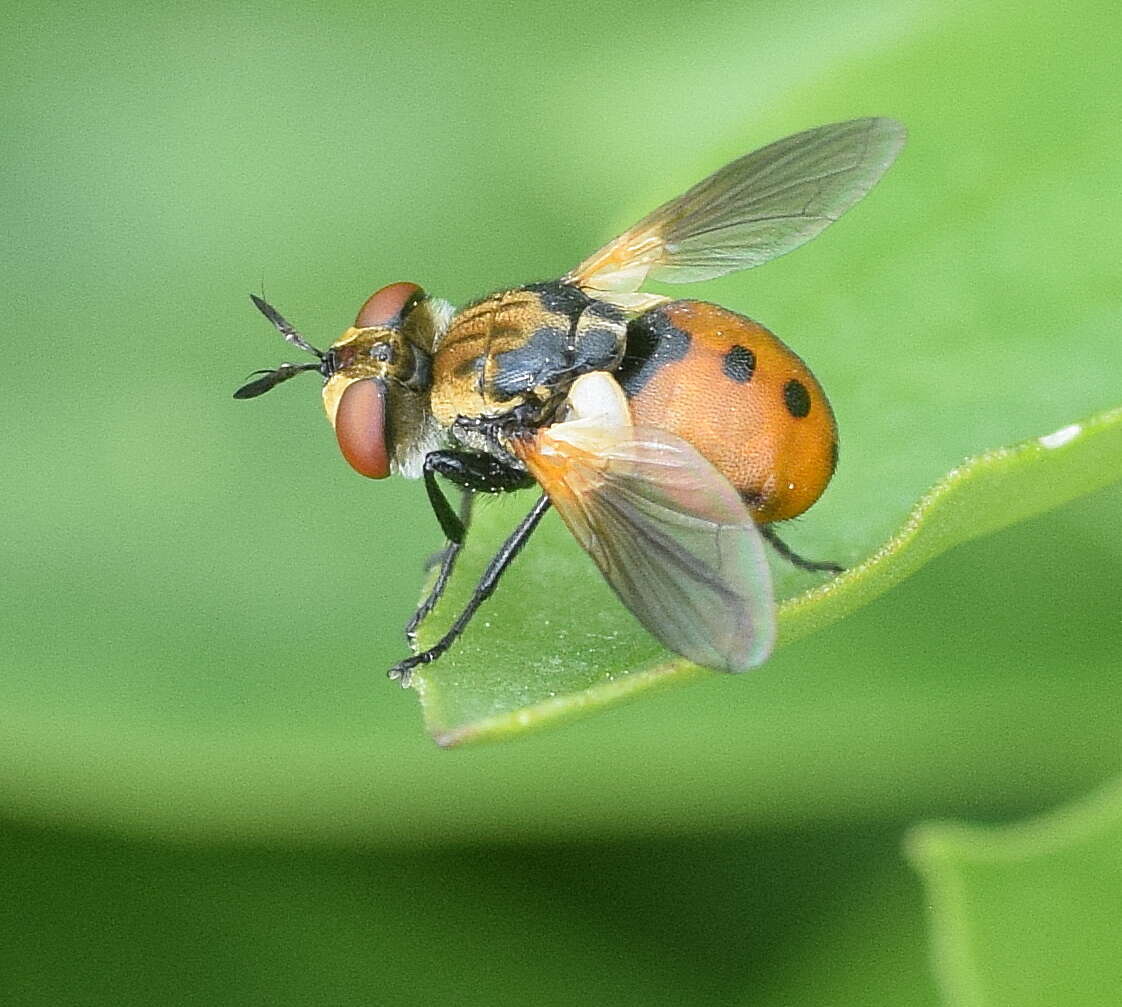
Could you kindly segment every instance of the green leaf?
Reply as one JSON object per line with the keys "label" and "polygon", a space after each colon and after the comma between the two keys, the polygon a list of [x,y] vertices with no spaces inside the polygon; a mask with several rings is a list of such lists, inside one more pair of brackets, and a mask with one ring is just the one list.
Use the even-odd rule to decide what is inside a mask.
{"label": "green leaf", "polygon": [[[679,658],[670,658],[623,610],[556,520],[540,532],[533,551],[521,557],[518,573],[479,618],[483,629],[440,661],[417,671],[414,683],[424,707],[427,728],[441,746],[508,737],[614,703],[649,689],[713,674]],[[1012,447],[994,450],[962,462],[924,495],[895,534],[842,576],[800,591],[792,574],[782,578],[779,647],[827,625],[868,603],[943,551],[1053,508],[1122,479],[1122,410],[1122,406]],[[485,514],[473,530],[474,546],[446,600],[419,635],[423,646],[435,640],[470,592],[476,571],[511,524],[512,508],[502,507]]]}
{"label": "green leaf", "polygon": [[948,1007],[1080,1007],[1094,1007],[1117,1002],[1122,983],[1122,927],[1118,924],[1122,897],[1122,782],[1117,782],[1091,798],[1032,821],[1000,828],[943,823],[922,825],[912,832],[908,845],[911,859],[924,878],[930,907],[934,966]]}

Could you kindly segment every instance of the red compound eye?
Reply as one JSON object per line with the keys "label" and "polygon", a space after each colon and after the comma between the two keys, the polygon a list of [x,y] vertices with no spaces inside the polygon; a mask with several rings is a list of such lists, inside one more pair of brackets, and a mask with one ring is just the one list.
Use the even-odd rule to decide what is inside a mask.
{"label": "red compound eye", "polygon": [[348,385],[341,396],[335,416],[334,426],[341,452],[349,464],[362,475],[376,479],[385,478],[391,473],[385,433],[385,387],[378,379],[360,379]]}
{"label": "red compound eye", "polygon": [[423,290],[416,284],[401,282],[383,287],[368,298],[358,313],[354,323],[356,328],[387,327],[400,323],[409,310],[424,296]]}

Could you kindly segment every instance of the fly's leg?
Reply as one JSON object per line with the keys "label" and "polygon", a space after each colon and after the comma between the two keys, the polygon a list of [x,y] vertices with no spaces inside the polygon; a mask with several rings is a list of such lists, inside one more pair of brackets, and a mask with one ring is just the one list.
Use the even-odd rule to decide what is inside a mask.
{"label": "fly's leg", "polygon": [[399,680],[403,688],[409,686],[413,669],[436,660],[451,646],[464,630],[480,606],[493,592],[499,580],[526,543],[551,504],[547,496],[543,495],[504,543],[488,565],[476,587],[470,600],[445,635],[430,648],[398,663],[389,670],[388,677]]}
{"label": "fly's leg", "polygon": [[781,557],[799,569],[812,572],[827,572],[837,574],[844,572],[845,568],[838,564],[832,562],[808,560],[797,553],[784,543],[769,525],[760,525],[759,529],[762,535]]}
{"label": "fly's leg", "polygon": [[[429,614],[442,596],[454,568],[463,543],[449,539],[442,550],[434,555],[426,565],[426,572],[439,562],[439,570],[433,586],[428,595],[419,606],[407,623],[404,630],[407,641],[412,646],[415,642],[417,627]],[[461,499],[458,517],[465,534],[469,526],[475,494],[465,489],[461,492]]]}
{"label": "fly's leg", "polygon": [[[491,456],[463,451],[436,451],[426,456],[423,472],[426,489],[431,505],[447,539],[445,547],[439,554],[440,568],[433,588],[406,625],[405,634],[409,643],[414,644],[417,627],[439,602],[453,571],[470,521],[474,492],[498,493],[512,491],[533,485],[534,481],[526,472]],[[464,490],[459,513],[455,513],[435,478],[438,473]]]}

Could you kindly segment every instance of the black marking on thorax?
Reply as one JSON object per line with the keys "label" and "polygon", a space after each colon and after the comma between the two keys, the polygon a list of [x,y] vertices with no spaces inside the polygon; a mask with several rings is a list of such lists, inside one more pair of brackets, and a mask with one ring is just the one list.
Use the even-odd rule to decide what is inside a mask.
{"label": "black marking on thorax", "polygon": [[592,370],[612,369],[618,360],[620,335],[624,322],[623,312],[613,305],[595,301],[578,288],[554,281],[526,285],[523,290],[536,296],[546,320],[526,336],[520,345],[494,355],[494,368],[489,383],[489,392],[497,401],[506,401],[537,388],[563,394],[575,377]]}
{"label": "black marking on thorax", "polygon": [[474,375],[480,375],[484,372],[485,358],[481,353],[473,356],[462,359],[453,366],[452,371],[453,375],[458,378],[468,378]]}
{"label": "black marking on thorax", "polygon": [[502,402],[546,382],[542,380],[544,376],[557,369],[559,362],[562,368],[569,366],[572,355],[570,344],[570,330],[550,325],[543,325],[533,331],[523,344],[513,349],[497,354],[494,359],[496,366],[489,385],[492,396]]}
{"label": "black marking on thorax", "polygon": [[549,311],[564,315],[574,322],[585,309],[592,303],[592,299],[576,286],[555,281],[546,281],[524,285],[521,289],[537,294],[542,305]]}

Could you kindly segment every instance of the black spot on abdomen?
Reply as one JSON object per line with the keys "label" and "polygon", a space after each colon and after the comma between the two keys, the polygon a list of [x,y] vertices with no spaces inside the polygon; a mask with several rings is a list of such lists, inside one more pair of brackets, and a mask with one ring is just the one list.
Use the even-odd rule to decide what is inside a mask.
{"label": "black spot on abdomen", "polygon": [[738,383],[746,383],[750,381],[754,373],[756,365],[756,357],[752,349],[739,345],[733,345],[725,354],[722,360],[722,371],[729,378]]}
{"label": "black spot on abdomen", "polygon": [[802,418],[808,416],[811,406],[810,395],[805,385],[796,379],[791,379],[786,382],[783,391],[784,402],[789,413],[796,418]]}
{"label": "black spot on abdomen", "polygon": [[628,398],[638,395],[659,370],[667,364],[683,359],[689,351],[691,340],[690,334],[674,325],[660,309],[653,309],[631,321],[627,328],[626,352],[615,375]]}

